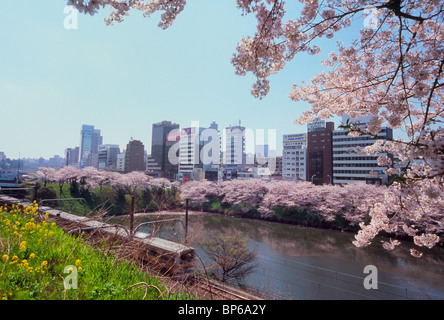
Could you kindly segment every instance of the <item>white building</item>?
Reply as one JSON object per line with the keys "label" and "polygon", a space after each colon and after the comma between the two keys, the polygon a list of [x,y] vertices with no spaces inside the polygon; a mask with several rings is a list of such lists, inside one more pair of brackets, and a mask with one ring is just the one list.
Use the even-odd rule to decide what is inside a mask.
{"label": "white building", "polygon": [[122,150],[124,151],[122,153],[117,155],[117,159],[116,170],[120,172],[124,172],[125,170],[125,160],[126,150]]}
{"label": "white building", "polygon": [[232,169],[244,170],[246,165],[245,136],[245,127],[239,126],[231,126],[225,128],[225,146],[224,157],[223,162],[225,167]]}
{"label": "white building", "polygon": [[203,146],[203,142],[200,138],[200,133],[206,128],[189,127],[191,128],[185,128],[180,130],[179,152],[178,175],[178,180],[184,180],[182,181],[193,180],[201,180],[202,176],[201,172],[203,172],[203,164],[200,158],[200,152]]}
{"label": "white building", "polygon": [[[377,162],[378,157],[384,156],[392,157],[392,155],[387,153],[380,153],[373,155],[366,155],[354,152],[349,148],[358,147],[362,149],[373,144],[380,139],[391,139],[393,135],[392,129],[384,126],[377,135],[378,139],[369,135],[355,136],[347,135],[347,130],[334,130],[332,135],[333,141],[333,184],[359,183],[388,184],[388,177],[384,172],[388,167],[379,166]],[[365,128],[370,118],[368,117],[356,119],[350,119],[362,128]],[[343,124],[350,117],[343,117]]]}
{"label": "white building", "polygon": [[117,155],[120,154],[120,149],[118,145],[114,144],[105,144],[103,145],[99,145],[98,150],[98,168],[101,169],[112,170],[116,170],[117,168]]}
{"label": "white building", "polygon": [[283,144],[282,167],[282,174],[283,180],[290,181],[298,181],[305,180],[306,176],[306,156],[307,140],[306,133],[299,134],[289,134],[283,135]]}

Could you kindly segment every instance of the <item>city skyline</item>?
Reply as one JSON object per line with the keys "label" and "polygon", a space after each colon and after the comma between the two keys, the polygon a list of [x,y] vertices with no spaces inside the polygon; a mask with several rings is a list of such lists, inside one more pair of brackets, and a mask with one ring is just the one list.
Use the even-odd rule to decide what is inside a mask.
{"label": "city skyline", "polygon": [[[19,3],[1,3],[0,8],[0,38],[7,49],[0,52],[2,71],[0,78],[0,105],[4,121],[3,131],[16,133],[0,141],[0,149],[10,158],[33,158],[38,157],[49,158],[56,154],[62,155],[66,148],[78,145],[78,136],[73,134],[83,124],[90,123],[101,129],[105,144],[125,145],[131,137],[141,140],[147,148],[151,148],[151,124],[169,119],[185,127],[193,121],[198,121],[205,126],[215,120],[221,128],[236,124],[240,119],[244,126],[253,129],[277,129],[277,135],[302,132],[306,128],[292,123],[309,105],[292,102],[288,97],[292,85],[308,79],[324,69],[320,63],[335,47],[335,42],[321,40],[323,52],[316,56],[303,56],[272,77],[270,94],[261,101],[249,94],[254,78],[250,76],[238,77],[230,60],[241,37],[254,33],[255,21],[253,17],[243,17],[234,3],[218,1],[211,4],[211,9],[201,1],[190,3],[170,29],[160,30],[157,18],[143,18],[137,11],[126,18],[124,23],[106,27],[103,19],[108,12],[102,12],[93,16],[78,14],[78,29],[66,30],[64,24],[66,3],[51,4],[27,1]],[[278,138],[278,150],[282,146]]]}
{"label": "city skyline", "polygon": [[[66,157],[66,152],[77,148],[79,153],[78,158],[80,164],[82,156],[81,157],[82,144],[84,141],[84,130],[86,126],[100,137],[100,143],[95,145],[96,149],[101,146],[114,145],[120,148],[122,152],[125,150],[125,146],[132,140],[137,140],[142,142],[148,155],[152,155],[151,153],[152,141],[144,141],[146,140],[135,137],[130,137],[121,145],[107,140],[101,129],[93,124],[83,124],[79,126],[77,133],[73,133],[73,135],[79,136],[77,144],[71,145],[66,145],[62,152],[58,154],[50,154],[47,158],[41,155],[37,155],[33,157],[28,157],[20,152],[18,157],[11,157],[4,150],[0,150],[0,152],[3,152],[5,157],[14,160],[19,158],[26,159],[37,159],[41,158],[45,159],[49,159],[55,156]],[[284,135],[301,134],[307,131],[307,126],[303,132],[291,133],[287,133],[280,136],[272,134],[274,129],[271,129],[269,133],[267,130],[259,129],[254,130],[245,126],[241,126],[248,132],[247,136],[252,139],[246,139],[250,143],[245,143],[245,152],[252,154],[261,153],[261,150],[257,151],[257,147],[267,147],[267,151],[275,151],[277,156],[282,156],[283,143],[282,143]],[[196,126],[195,128],[205,129],[206,128],[210,129],[213,124],[219,125],[216,120],[207,125],[204,125],[197,121],[193,121],[188,126],[175,123],[171,121],[172,123],[178,125],[178,130],[182,131],[182,130]],[[221,151],[223,151],[225,147],[224,140],[227,136],[226,129],[232,127],[239,127],[238,123],[233,125],[229,125],[224,127],[219,127],[219,135],[221,146]],[[152,125],[170,121],[171,120],[165,119],[157,123],[153,123]],[[277,148],[268,149],[271,146],[275,146]]]}

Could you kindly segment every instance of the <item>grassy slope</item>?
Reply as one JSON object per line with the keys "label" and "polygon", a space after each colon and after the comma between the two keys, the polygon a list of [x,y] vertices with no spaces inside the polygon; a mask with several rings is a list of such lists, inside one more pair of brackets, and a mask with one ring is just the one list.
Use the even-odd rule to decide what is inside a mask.
{"label": "grassy slope", "polygon": [[[45,217],[40,221],[36,211],[34,207],[27,207],[23,209],[18,207],[6,208],[0,205],[0,299],[36,299],[41,300],[78,299],[82,300],[95,299],[143,299],[146,293],[145,299],[191,299],[187,294],[168,294],[166,288],[159,285],[158,279],[152,278],[142,271],[129,261],[117,259],[115,255],[92,248],[83,238],[68,235]],[[64,278],[69,279],[74,275],[73,271],[77,271],[77,289],[65,287]],[[67,284],[75,284],[71,279]],[[138,283],[144,283],[137,286],[131,287]]]}

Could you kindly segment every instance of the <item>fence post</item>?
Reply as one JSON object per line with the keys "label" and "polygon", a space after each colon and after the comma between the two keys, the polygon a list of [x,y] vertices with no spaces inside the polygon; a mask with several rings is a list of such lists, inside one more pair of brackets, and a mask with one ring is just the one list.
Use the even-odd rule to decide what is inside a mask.
{"label": "fence post", "polygon": [[185,241],[187,241],[188,229],[188,213],[189,199],[187,198],[185,202],[185,212],[186,210],[185,215]]}
{"label": "fence post", "polygon": [[134,224],[134,219],[135,201],[135,196],[133,195],[131,195],[131,201],[130,218],[130,234],[131,238],[133,236]]}

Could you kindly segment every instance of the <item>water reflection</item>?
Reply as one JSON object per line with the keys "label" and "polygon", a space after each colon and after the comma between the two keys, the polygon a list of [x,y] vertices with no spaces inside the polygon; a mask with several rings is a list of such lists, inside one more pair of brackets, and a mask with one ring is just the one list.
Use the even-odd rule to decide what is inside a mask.
{"label": "water reflection", "polygon": [[[237,218],[218,215],[189,216],[189,240],[198,250],[198,240],[216,230],[226,230],[234,228],[244,233],[248,238],[249,247],[258,253],[257,260],[258,266],[255,271],[244,279],[244,285],[251,285],[259,291],[271,293],[278,299],[444,299],[444,248],[434,248],[425,253],[421,260],[410,256],[409,245],[403,244],[392,251],[384,250],[378,240],[367,248],[357,248],[352,243],[354,233],[317,229],[264,221]],[[368,275],[362,272],[366,265],[375,265],[378,271],[378,290],[366,290],[363,285],[364,278]],[[179,241],[184,238],[183,228],[177,225],[164,224],[159,232],[160,236]],[[143,217],[141,222],[156,219],[152,217]]]}

